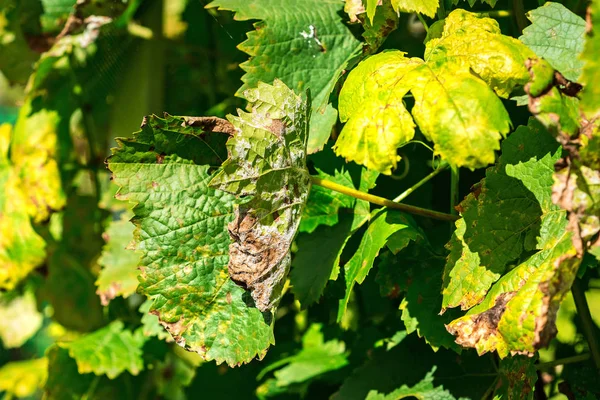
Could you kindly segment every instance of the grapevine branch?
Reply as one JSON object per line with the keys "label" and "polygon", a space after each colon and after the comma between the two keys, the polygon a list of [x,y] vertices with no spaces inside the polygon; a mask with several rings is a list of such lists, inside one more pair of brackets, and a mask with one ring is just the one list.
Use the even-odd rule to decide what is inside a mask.
{"label": "grapevine branch", "polygon": [[589,345],[591,356],[597,369],[600,370],[600,349],[595,333],[596,328],[592,319],[588,304],[583,290],[580,285],[579,280],[574,280],[572,287],[572,293],[578,314],[581,320],[584,335]]}
{"label": "grapevine branch", "polygon": [[382,197],[362,192],[327,180],[312,176],[312,183],[316,185],[359,199],[367,201],[371,203],[406,212],[411,214],[418,215],[445,221],[454,221],[460,218],[454,215],[439,212],[401,203],[395,200],[406,198],[410,193],[445,168],[440,167],[434,171],[422,180],[399,196],[394,200],[390,200]]}

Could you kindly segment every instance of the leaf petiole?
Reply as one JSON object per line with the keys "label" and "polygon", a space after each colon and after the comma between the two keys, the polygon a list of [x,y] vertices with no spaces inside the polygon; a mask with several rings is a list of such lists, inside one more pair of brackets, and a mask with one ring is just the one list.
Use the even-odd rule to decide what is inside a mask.
{"label": "leaf petiole", "polygon": [[431,210],[413,206],[401,203],[377,196],[359,191],[315,176],[311,176],[312,184],[326,188],[355,198],[367,201],[371,203],[417,215],[445,221],[454,221],[459,219],[459,217],[452,215]]}

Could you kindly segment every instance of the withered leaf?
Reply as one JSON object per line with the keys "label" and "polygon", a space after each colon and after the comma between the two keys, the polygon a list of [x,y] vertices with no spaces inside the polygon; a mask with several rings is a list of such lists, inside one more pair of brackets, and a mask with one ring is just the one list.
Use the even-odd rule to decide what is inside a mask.
{"label": "withered leaf", "polygon": [[256,306],[261,312],[271,309],[278,304],[291,261],[290,247],[299,225],[300,219],[310,188],[310,178],[306,165],[306,145],[308,134],[310,105],[278,80],[272,86],[260,82],[257,89],[248,89],[244,95],[250,102],[251,114],[239,110],[239,117],[228,117],[235,129],[235,133],[227,143],[229,157],[211,182],[211,186],[238,196],[239,201],[235,209],[235,218],[228,226],[232,242],[229,248],[229,274],[235,282],[250,290]]}

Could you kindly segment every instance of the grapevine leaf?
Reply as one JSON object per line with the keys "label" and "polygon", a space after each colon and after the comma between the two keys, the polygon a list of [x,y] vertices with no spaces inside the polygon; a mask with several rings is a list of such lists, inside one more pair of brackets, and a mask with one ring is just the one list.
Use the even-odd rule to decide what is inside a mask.
{"label": "grapevine leaf", "polygon": [[31,72],[32,66],[38,57],[35,52],[30,49],[21,28],[20,7],[19,2],[14,0],[3,0],[0,4],[0,70],[7,79],[12,82],[25,83]]}
{"label": "grapevine leaf", "polygon": [[[481,3],[486,3],[490,5],[491,7],[495,7],[497,0],[480,0]],[[472,7],[475,5],[478,0],[462,0],[464,1],[468,1],[469,6]],[[458,5],[458,4],[460,0],[450,0],[452,5]]]}
{"label": "grapevine leaf", "polygon": [[338,113],[328,102],[329,96],[343,71],[349,67],[362,49],[362,44],[353,34],[340,16],[344,3],[336,1],[309,0],[305,1],[287,0],[283,1],[265,0],[250,2],[243,0],[215,0],[207,6],[236,12],[235,19],[240,20],[258,19],[262,21],[255,24],[256,31],[248,33],[248,39],[238,46],[241,50],[250,55],[250,59],[240,66],[247,72],[242,79],[244,84],[237,93],[242,95],[246,89],[256,87],[259,81],[270,83],[279,78],[289,87],[297,92],[304,92],[308,87],[313,95],[312,121],[308,141],[308,153],[320,150],[328,139]]}
{"label": "grapevine leaf", "polygon": [[133,375],[137,375],[143,368],[142,352],[141,348],[145,340],[143,336],[135,334],[125,328],[121,321],[115,321],[105,327],[71,342],[58,344],[63,348],[68,349],[70,357],[76,361],[79,374],[93,373],[97,375],[105,375],[112,380],[126,370]]}
{"label": "grapevine leaf", "polygon": [[149,337],[157,337],[162,340],[166,340],[168,342],[172,342],[173,338],[161,323],[157,315],[150,313],[150,311],[152,304],[152,300],[148,299],[140,306],[139,311],[142,315],[141,321],[142,325],[141,330],[144,336]]}
{"label": "grapevine leaf", "polygon": [[560,378],[565,380],[559,385],[559,391],[569,398],[573,398],[579,400],[595,399],[600,397],[600,383],[595,373],[595,367],[591,361],[588,362],[565,366]]}
{"label": "grapevine leaf", "polygon": [[[459,356],[453,351],[441,349],[435,352],[426,344],[415,335],[410,335],[387,351],[382,348],[371,350],[371,354],[365,362],[347,377],[337,393],[332,396],[332,400],[364,400],[369,392],[390,393],[402,386],[413,387],[423,380],[427,373],[436,368],[433,377],[433,387],[442,386],[456,398],[483,398],[487,390],[494,382],[494,376],[496,372],[489,356],[480,357],[474,352],[464,352]],[[473,374],[481,375],[476,380],[472,379]],[[406,360],[418,360],[420,361],[407,363]]]}
{"label": "grapevine leaf", "polygon": [[26,205],[25,194],[22,190],[22,185],[17,172],[8,159],[9,142],[11,137],[11,126],[3,123],[0,127],[0,289],[12,289],[36,267],[43,262],[46,254],[44,241],[34,230],[30,223]]}
{"label": "grapevine leaf", "polygon": [[122,374],[114,380],[110,380],[105,376],[97,376],[91,373],[85,374],[80,374],[75,360],[69,356],[68,350],[55,345],[48,349],[47,353],[48,363],[48,374],[44,390],[45,393],[44,398],[50,400],[79,399],[83,397],[93,400],[111,399],[120,400],[130,399],[133,394],[128,390],[123,390],[123,388],[132,387],[132,383],[128,374]]}
{"label": "grapevine leaf", "polygon": [[[223,133],[210,133],[187,123],[185,119],[168,116],[164,119],[152,116],[145,119],[141,131],[128,140],[121,139],[119,147],[107,161],[115,182],[121,186],[118,197],[138,203],[134,208],[136,229],[133,234],[138,248],[142,253],[140,290],[153,301],[150,311],[158,316],[161,322],[177,342],[207,359],[212,359],[234,365],[249,361],[256,356],[262,357],[274,340],[270,317],[247,305],[245,291],[230,279],[227,271],[229,240],[227,224],[233,220],[233,197],[209,187],[211,166],[219,166],[225,157],[221,151],[227,138]],[[250,331],[254,334],[243,341],[238,340],[240,334]]]}
{"label": "grapevine leaf", "polygon": [[140,254],[126,248],[133,239],[134,226],[129,222],[130,214],[124,213],[120,220],[111,221],[106,231],[103,235],[106,242],[98,262],[102,267],[96,282],[97,289],[96,293],[100,296],[103,305],[107,305],[111,300],[117,296],[127,297],[135,293],[138,283],[138,272],[137,267],[140,258]]}
{"label": "grapevine leaf", "polygon": [[308,134],[309,105],[296,95],[280,81],[276,80],[273,86],[259,82],[258,88],[246,90],[245,97],[251,101],[252,114],[240,112],[240,117],[229,117],[237,132],[227,142],[229,157],[223,164],[221,169],[213,178],[210,185],[226,192],[243,197],[243,204],[236,205],[234,221],[228,227],[232,241],[229,251],[229,272],[232,279],[250,289],[257,308],[262,311],[270,310],[277,305],[290,267],[291,259],[290,247],[297,231],[304,206],[307,200],[311,183],[306,163],[306,142]]}
{"label": "grapevine leaf", "polygon": [[415,58],[405,58],[403,53],[398,51],[385,52],[368,58],[359,64],[350,74],[340,94],[339,108],[341,122],[347,121],[336,144],[336,154],[389,175],[399,159],[395,150],[413,138],[415,126],[403,102],[403,98],[410,90],[416,100],[412,112],[414,120],[426,137],[435,143],[434,151],[453,165],[475,169],[492,163],[495,158],[494,150],[499,149],[499,140],[510,130],[510,119],[498,96],[507,97],[516,86],[527,84],[529,77],[524,61],[536,55],[518,40],[502,35],[497,22],[489,18],[481,18],[457,8],[446,19],[439,37],[431,38],[426,44],[425,61]]}
{"label": "grapevine leaf", "polygon": [[398,159],[396,149],[414,137],[414,122],[406,109],[402,98],[411,87],[402,80],[410,71],[422,64],[422,60],[416,58],[406,59],[403,52],[395,51],[388,51],[368,58],[362,62],[351,72],[342,89],[339,102],[340,118],[342,122],[347,122],[335,145],[336,153],[350,161],[354,161],[370,169],[391,175],[391,170],[396,167]]}
{"label": "grapevine leaf", "polygon": [[[318,301],[324,290],[328,280],[336,280],[339,274],[339,264],[341,255],[349,239],[370,217],[370,206],[368,202],[360,200],[317,186],[313,186],[304,211],[299,230],[311,234],[301,234],[297,240],[298,251],[293,259],[290,277],[293,292],[304,308]],[[357,170],[351,166],[346,166],[340,171],[336,169],[333,176],[325,173],[317,169],[321,178],[352,188],[365,192],[374,187],[378,173],[361,168]],[[359,184],[355,184],[353,176],[360,174]]]}
{"label": "grapevine leaf", "polygon": [[187,398],[184,389],[190,385],[195,375],[195,367],[172,352],[168,352],[164,361],[160,361],[153,372],[158,394],[163,398],[167,400],[181,400]]}
{"label": "grapevine leaf", "polygon": [[547,129],[551,132],[566,151],[566,156],[555,164],[554,184],[552,190],[552,201],[567,211],[569,221],[568,228],[573,234],[572,238],[579,257],[587,250],[596,255],[600,252],[600,161],[598,156],[600,149],[600,129],[594,121],[589,121],[581,116],[578,100],[569,91],[573,89],[580,90],[578,86],[570,87],[568,81],[562,89],[558,78],[553,79],[549,76],[555,76],[554,71],[549,71],[532,62],[528,64],[532,80],[525,88],[529,96],[529,109]]}
{"label": "grapevine leaf", "polygon": [[456,320],[447,325],[447,330],[456,336],[456,342],[462,346],[475,348],[479,354],[496,350],[502,359],[511,353],[529,355],[547,344],[557,334],[554,322],[559,305],[575,278],[580,259],[576,258],[576,251],[571,241],[570,233],[564,230],[564,224],[560,224],[563,229],[563,233],[550,239],[545,248],[527,259],[498,280],[481,303],[470,309],[467,315]]}
{"label": "grapevine leaf", "polygon": [[542,6],[526,14],[532,24],[523,30],[523,34],[519,39],[531,49],[540,57],[545,59],[553,68],[557,70],[568,80],[577,81],[581,73],[584,62],[577,57],[583,50],[584,45],[585,21],[560,3],[548,2]]}
{"label": "grapevine leaf", "polygon": [[396,297],[402,293],[404,296],[400,304],[401,316],[408,334],[416,332],[419,337],[423,337],[433,350],[437,351],[441,347],[458,351],[460,350],[444,326],[458,316],[455,312],[451,315],[438,315],[442,300],[441,290],[443,265],[441,257],[431,254],[423,244],[417,243],[396,256],[389,252],[380,257],[378,268],[377,280],[380,285],[381,294],[388,297]]}
{"label": "grapevine leaf", "polygon": [[0,326],[0,337],[3,347],[7,349],[20,347],[36,333],[42,325],[43,317],[38,311],[35,297],[32,291],[26,291],[23,295],[14,297],[9,293],[0,296],[0,320],[2,323]]}
{"label": "grapevine leaf", "polygon": [[494,395],[498,398],[517,399],[515,398],[531,400],[534,398],[534,392],[535,384],[538,378],[537,371],[535,365],[536,358],[522,356],[506,357],[500,361],[498,382],[495,387]]}
{"label": "grapevine leaf", "polygon": [[433,383],[433,375],[437,367],[433,367],[431,371],[418,383],[411,387],[404,385],[390,393],[386,394],[382,394],[374,390],[370,391],[365,400],[396,400],[406,398],[416,398],[424,400],[453,400],[456,398],[441,386],[435,387]]}
{"label": "grapevine leaf", "polygon": [[37,359],[20,361],[14,361],[7,363],[0,368],[0,392],[5,392],[4,398],[12,398],[10,397],[24,398],[32,396],[44,385],[47,375],[48,361],[45,357]]}
{"label": "grapevine leaf", "polygon": [[[408,236],[413,240],[417,237],[418,233],[414,226],[414,222],[402,213],[391,210],[384,209],[374,211],[367,229],[356,252],[344,267],[345,271],[346,290],[344,298],[340,300],[337,317],[339,323],[342,319],[346,311],[347,305],[355,283],[361,284],[364,280],[371,269],[374,261],[380,250],[384,247],[391,236],[402,230],[407,230]],[[407,245],[408,241],[404,243]]]}
{"label": "grapevine leaf", "polygon": [[465,311],[480,302],[493,282],[505,272],[509,264],[518,258],[523,252],[543,248],[558,235],[563,215],[551,201],[552,174],[554,163],[560,158],[560,148],[541,125],[531,118],[528,127],[520,126],[502,145],[502,156],[497,164],[487,170],[486,177],[474,194],[469,195],[460,205],[463,219],[456,222],[457,229],[448,245],[450,251],[444,276],[442,309],[459,306]]}
{"label": "grapevine leaf", "polygon": [[[391,3],[394,9],[398,12],[413,12],[423,14],[433,18],[438,8],[440,0],[391,0]],[[367,0],[368,3],[376,2],[376,0]]]}
{"label": "grapevine leaf", "polygon": [[581,55],[584,65],[580,81],[586,87],[581,95],[581,107],[590,119],[600,113],[600,89],[596,83],[600,80],[600,61],[597,56],[600,52],[600,1],[593,0],[588,11],[588,28],[586,33],[584,50]]}
{"label": "grapevine leaf", "polygon": [[302,339],[302,349],[296,354],[277,361],[263,369],[259,374],[257,379],[261,379],[268,373],[275,371],[274,375],[277,387],[283,387],[298,383],[307,382],[327,372],[337,370],[349,364],[345,343],[336,339],[325,342],[323,333],[321,332],[322,326],[319,324],[312,324],[305,333]]}
{"label": "grapevine leaf", "polygon": [[[312,233],[321,225],[332,226],[338,223],[340,209],[352,209],[356,201],[353,197],[318,186],[311,187],[311,190],[306,205],[303,211],[302,217],[299,228],[300,232]],[[352,188],[354,188],[352,178],[347,170],[340,171],[336,170],[333,176],[325,173],[317,168],[317,177]]]}

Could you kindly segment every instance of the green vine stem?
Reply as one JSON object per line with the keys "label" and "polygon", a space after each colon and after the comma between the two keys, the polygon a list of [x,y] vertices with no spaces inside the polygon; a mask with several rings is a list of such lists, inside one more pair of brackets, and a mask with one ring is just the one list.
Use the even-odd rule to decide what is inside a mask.
{"label": "green vine stem", "polygon": [[418,182],[406,190],[398,196],[391,201],[397,202],[401,202],[412,193],[425,183],[447,168],[449,165],[447,162],[443,161],[436,169]]}
{"label": "green vine stem", "polygon": [[454,215],[439,212],[409,205],[397,202],[381,197],[359,191],[327,180],[312,176],[312,184],[323,187],[355,198],[367,201],[371,203],[406,212],[408,213],[445,221],[454,221],[460,218]]}
{"label": "green vine stem", "polygon": [[514,15],[518,30],[518,34],[521,34],[524,28],[528,25],[528,21],[526,17],[524,8],[522,0],[512,0],[512,4]]}
{"label": "green vine stem", "polygon": [[600,348],[595,334],[596,326],[594,325],[584,291],[581,287],[580,281],[576,279],[571,289],[577,311],[582,323],[583,333],[588,343],[593,361],[596,367],[600,372]]}
{"label": "green vine stem", "polygon": [[536,365],[536,370],[547,370],[557,366],[571,364],[585,361],[591,358],[589,353],[584,353],[586,354],[581,354],[573,356],[563,358],[544,363],[540,363]]}
{"label": "green vine stem", "polygon": [[424,28],[427,33],[429,32],[429,27],[428,25],[420,13],[416,13],[417,16],[419,20],[422,24]]}
{"label": "green vine stem", "polygon": [[451,170],[451,178],[450,201],[450,213],[453,215],[458,215],[458,210],[457,212],[456,207],[459,202],[459,171],[458,167],[452,167]]}

